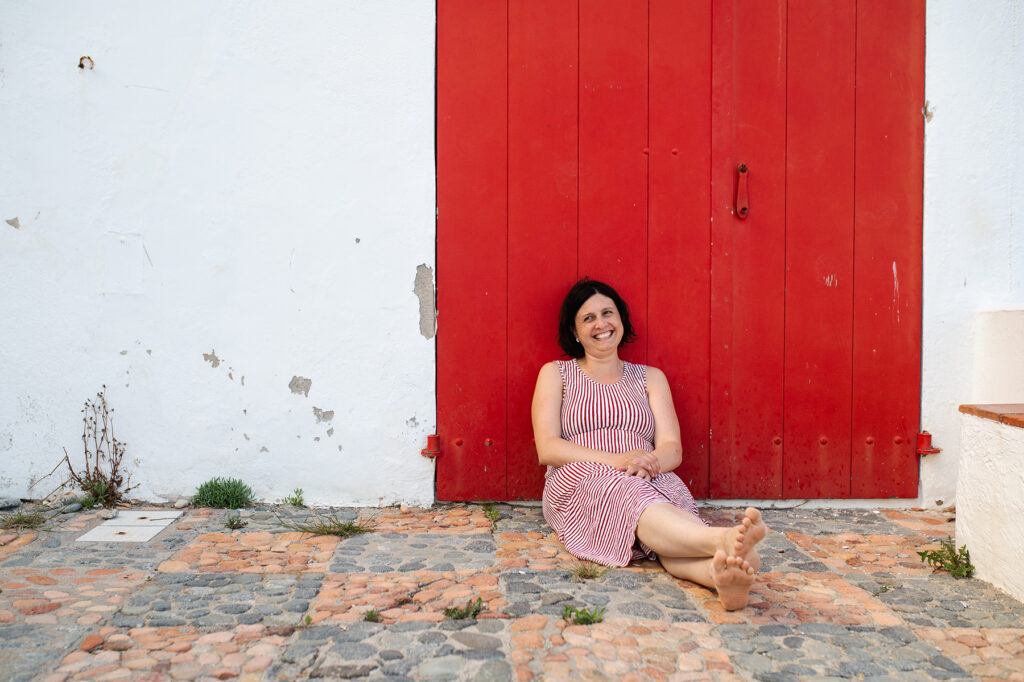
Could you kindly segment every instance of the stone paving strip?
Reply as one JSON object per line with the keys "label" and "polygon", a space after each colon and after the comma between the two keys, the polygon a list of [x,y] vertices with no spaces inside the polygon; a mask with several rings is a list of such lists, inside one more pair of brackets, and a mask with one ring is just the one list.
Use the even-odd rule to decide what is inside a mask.
{"label": "stone paving strip", "polygon": [[84,569],[80,568],[58,568],[54,569],[14,568],[0,574],[0,623],[21,622],[32,624],[61,624],[94,625],[108,621],[121,607],[127,597],[147,579],[147,573],[111,568]]}
{"label": "stone paving strip", "polygon": [[[552,680],[573,679],[666,680],[977,679],[1024,680],[1024,605],[984,583],[932,572],[915,554],[952,534],[952,514],[905,510],[797,509],[765,512],[772,532],[761,546],[762,566],[746,609],[726,613],[708,589],[668,576],[655,561],[607,571],[588,581],[575,578],[576,564],[544,522],[539,506],[449,504],[427,509],[345,509],[320,512],[278,505],[235,511],[193,509],[147,543],[74,543],[75,538],[102,522],[96,511],[58,516],[42,530],[0,534],[0,678],[6,681],[99,679],[382,680]],[[290,528],[323,514],[373,527],[373,532],[344,539],[313,535]],[[573,626],[562,617],[566,608],[605,610],[603,623]],[[443,610],[480,599],[478,618],[452,619]],[[717,526],[736,522],[739,509],[708,509],[706,514]],[[236,514],[245,527],[228,531],[224,521]],[[364,620],[373,609],[381,622]]]}
{"label": "stone paving strip", "polygon": [[113,628],[105,628],[83,640],[77,650],[65,656],[53,673],[41,679],[47,682],[89,679],[165,679],[187,680],[203,678],[232,679],[254,682],[263,678],[263,672],[278,658],[287,639],[295,630],[290,627],[276,628],[259,625],[239,625],[235,629],[202,633],[193,627],[137,628],[122,633]]}
{"label": "stone paving strip", "polygon": [[171,559],[160,564],[156,569],[161,572],[195,571],[200,573],[221,572],[256,573],[309,572],[324,573],[340,538],[333,536],[320,536],[293,531],[280,533],[235,531],[207,533],[200,535]]}

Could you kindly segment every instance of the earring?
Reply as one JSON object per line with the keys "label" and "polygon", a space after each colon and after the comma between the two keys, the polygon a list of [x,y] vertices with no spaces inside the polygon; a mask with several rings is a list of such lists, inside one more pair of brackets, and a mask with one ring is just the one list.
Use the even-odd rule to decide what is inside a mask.
{"label": "earring", "polygon": [[574,337],[576,342],[579,343],[579,341],[578,337]]}

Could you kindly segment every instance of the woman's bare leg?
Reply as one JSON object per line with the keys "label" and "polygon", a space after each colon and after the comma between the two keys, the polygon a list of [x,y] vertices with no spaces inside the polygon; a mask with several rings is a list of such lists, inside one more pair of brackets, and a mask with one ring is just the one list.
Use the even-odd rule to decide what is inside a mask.
{"label": "woman's bare leg", "polygon": [[665,570],[676,577],[691,581],[716,590],[720,601],[727,610],[737,610],[746,606],[757,569],[746,560],[739,557],[727,557],[722,549],[718,549],[712,558],[684,558],[658,557]]}
{"label": "woman's bare leg", "polygon": [[752,553],[756,556],[755,546],[764,538],[767,530],[759,512],[753,508],[748,508],[741,523],[731,527],[708,527],[688,511],[667,503],[656,503],[648,506],[640,516],[636,533],[638,538],[660,556],[679,558],[691,558],[712,557],[720,549],[728,556],[746,558]]}

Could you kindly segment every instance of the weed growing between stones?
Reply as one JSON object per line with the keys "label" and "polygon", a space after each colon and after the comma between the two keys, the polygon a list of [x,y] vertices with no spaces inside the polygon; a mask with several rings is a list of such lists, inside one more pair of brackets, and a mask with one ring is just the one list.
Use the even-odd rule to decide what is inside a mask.
{"label": "weed growing between stones", "polygon": [[602,577],[609,568],[593,562],[580,560],[573,564],[568,570],[571,577],[578,582],[584,582]]}
{"label": "weed growing between stones", "polygon": [[288,505],[299,507],[304,507],[303,494],[303,489],[299,488],[295,488],[290,495],[283,498],[282,503]]}
{"label": "weed growing between stones", "polygon": [[201,484],[192,499],[192,504],[196,506],[236,509],[251,506],[255,500],[252,489],[239,479],[215,477]]}
{"label": "weed growing between stones", "polygon": [[590,625],[602,622],[605,610],[602,606],[596,606],[589,610],[584,608],[580,609],[566,605],[563,610],[563,619],[568,622],[578,625]]}
{"label": "weed growing between stones", "polygon": [[17,511],[13,513],[5,516],[0,521],[0,529],[7,530],[28,530],[38,528],[44,524],[48,519],[43,513],[37,511],[31,512]]}
{"label": "weed growing between stones", "polygon": [[493,503],[486,503],[482,505],[483,512],[492,523],[491,528],[492,533],[497,530],[497,523],[500,518],[500,513],[495,507]]}
{"label": "weed growing between stones", "polygon": [[321,514],[313,511],[312,516],[304,522],[295,523],[283,520],[278,516],[278,521],[283,527],[302,532],[317,535],[333,535],[344,539],[352,536],[374,531],[371,527],[354,522],[342,521],[334,513]]}
{"label": "weed growing between stones", "polygon": [[113,410],[109,408],[105,398],[105,384],[94,400],[86,400],[83,409],[83,439],[85,466],[81,471],[76,471],[66,450],[64,459],[71,478],[87,496],[82,502],[83,506],[101,505],[105,507],[111,507],[123,500],[132,488],[129,475],[121,470],[126,444],[115,437],[112,416]]}
{"label": "weed growing between stones", "polygon": [[917,552],[922,560],[937,569],[945,570],[953,577],[957,579],[972,577],[975,568],[970,562],[969,553],[965,545],[957,549],[952,538],[940,541],[940,550],[927,550]]}
{"label": "weed growing between stones", "polygon": [[240,529],[248,525],[248,521],[243,520],[237,514],[233,515],[229,514],[224,524],[226,528],[233,530]]}
{"label": "weed growing between stones", "polygon": [[443,612],[446,618],[456,620],[460,620],[470,618],[475,619],[479,613],[483,610],[484,605],[481,598],[478,597],[475,601],[469,600],[464,608],[454,607],[444,608]]}
{"label": "weed growing between stones", "polygon": [[372,608],[365,612],[364,616],[364,620],[370,622],[378,623],[382,620],[379,609]]}

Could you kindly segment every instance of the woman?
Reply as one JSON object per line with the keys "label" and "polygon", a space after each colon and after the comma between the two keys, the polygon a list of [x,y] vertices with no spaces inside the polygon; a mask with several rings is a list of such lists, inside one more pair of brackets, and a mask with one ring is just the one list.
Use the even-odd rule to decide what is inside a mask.
{"label": "woman", "polygon": [[539,464],[548,466],[543,499],[543,514],[569,552],[579,558],[618,567],[638,559],[657,557],[670,574],[716,589],[726,609],[744,608],[759,562],[756,547],[768,531],[757,509],[748,508],[741,523],[732,527],[710,527],[700,519],[693,497],[673,470],[681,463],[680,431],[667,380],[660,370],[619,360],[618,348],[635,337],[626,303],[610,285],[585,278],[573,285],[563,302],[559,322],[559,344],[571,360],[547,363],[540,371],[533,400],[532,415]]}

